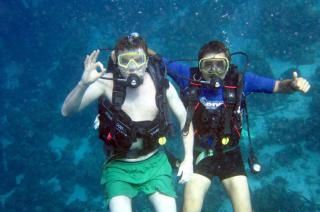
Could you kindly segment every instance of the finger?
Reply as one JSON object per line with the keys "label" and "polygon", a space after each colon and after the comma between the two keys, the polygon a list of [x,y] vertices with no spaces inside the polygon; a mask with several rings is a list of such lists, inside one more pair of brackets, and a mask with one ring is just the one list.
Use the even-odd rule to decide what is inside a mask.
{"label": "finger", "polygon": [[96,56],[97,50],[94,50],[94,52],[92,56],[92,62],[95,62],[96,60]]}
{"label": "finger", "polygon": [[186,178],[184,173],[183,173],[179,181],[178,182],[178,183],[183,184],[186,182],[185,178]]}
{"label": "finger", "polygon": [[295,80],[293,79],[294,80],[293,83],[298,90],[300,86],[301,88],[302,82],[303,80],[300,78],[296,79]]}
{"label": "finger", "polygon": [[306,94],[308,92],[311,86],[308,84],[308,85],[305,92]]}
{"label": "finger", "polygon": [[303,90],[307,87],[308,83],[306,80],[302,79],[303,80],[299,80],[299,81],[297,85],[297,86],[299,90]]}
{"label": "finger", "polygon": [[101,70],[101,72],[104,68],[103,64],[99,61],[95,63],[94,66],[95,68],[99,67]]}
{"label": "finger", "polygon": [[180,185],[181,184],[187,183],[191,178],[191,175],[187,174],[183,174],[180,180],[179,181]]}
{"label": "finger", "polygon": [[88,56],[87,54],[84,62],[84,65],[87,66],[89,58],[89,54]]}
{"label": "finger", "polygon": [[307,80],[303,80],[301,83],[303,87],[305,87],[310,84],[308,82]]}
{"label": "finger", "polygon": [[95,50],[90,54],[89,59],[89,63],[92,63],[96,50]]}
{"label": "finger", "polygon": [[95,63],[99,55],[100,51],[101,50],[96,50],[93,60]]}
{"label": "finger", "polygon": [[180,184],[184,184],[186,181],[182,178],[181,178],[178,183]]}
{"label": "finger", "polygon": [[296,80],[298,76],[297,72],[295,70],[293,73],[293,80]]}
{"label": "finger", "polygon": [[89,64],[90,63],[93,52],[91,52],[89,56],[88,54],[87,63],[88,66]]}
{"label": "finger", "polygon": [[297,90],[301,92],[304,92],[305,88],[305,87],[301,85],[297,87]]}
{"label": "finger", "polygon": [[102,71],[101,72],[101,76],[105,74],[107,70],[107,69],[103,67]]}
{"label": "finger", "polygon": [[182,170],[183,172],[182,166],[180,166],[177,174],[178,177],[182,175]]}
{"label": "finger", "polygon": [[100,75],[103,75],[106,71],[106,70],[101,62],[98,62],[95,64],[95,68],[99,68],[100,69],[100,73],[99,71]]}
{"label": "finger", "polygon": [[308,82],[306,82],[302,87],[302,91],[305,93],[307,93],[310,88],[310,86]]}

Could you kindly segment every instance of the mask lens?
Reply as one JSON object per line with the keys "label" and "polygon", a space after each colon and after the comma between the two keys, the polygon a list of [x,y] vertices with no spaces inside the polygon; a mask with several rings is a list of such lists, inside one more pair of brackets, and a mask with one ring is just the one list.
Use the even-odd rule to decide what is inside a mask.
{"label": "mask lens", "polygon": [[229,67],[229,63],[227,59],[225,58],[207,58],[209,59],[204,59],[200,60],[199,65],[199,69],[203,72],[207,72],[205,73],[219,75],[223,74],[227,71]]}
{"label": "mask lens", "polygon": [[145,64],[146,60],[145,62],[145,55],[139,54],[141,55],[137,55],[133,58],[135,62],[138,66],[140,66],[144,64]]}
{"label": "mask lens", "polygon": [[119,56],[118,63],[119,61],[119,65],[123,66],[127,66],[128,65],[130,60],[129,59],[129,58],[123,56]]}
{"label": "mask lens", "polygon": [[130,53],[125,53],[118,56],[118,65],[125,68],[129,68],[128,67],[130,63],[134,63],[137,67],[138,68],[146,64],[146,55],[144,54],[132,52],[128,52]]}
{"label": "mask lens", "polygon": [[226,70],[226,64],[225,60],[219,60],[221,61],[216,61],[213,65],[214,68],[213,69],[219,73],[221,73],[221,74],[225,72]]}
{"label": "mask lens", "polygon": [[200,69],[203,71],[210,72],[212,69],[213,65],[213,61],[209,60],[204,60],[204,61],[200,63]]}

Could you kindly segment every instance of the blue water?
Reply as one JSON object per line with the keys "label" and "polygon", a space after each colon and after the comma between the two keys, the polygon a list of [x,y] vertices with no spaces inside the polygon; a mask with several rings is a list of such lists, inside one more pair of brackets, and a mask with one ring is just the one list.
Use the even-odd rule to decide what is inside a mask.
{"label": "blue water", "polygon": [[[246,51],[250,57],[249,71],[278,79],[290,78],[293,69],[298,69],[300,74],[310,81],[311,89],[308,94],[276,95],[256,94],[249,97],[249,106],[252,138],[260,160],[264,166],[260,175],[252,175],[247,168],[253,204],[255,211],[319,211],[320,179],[320,142],[319,119],[320,90],[319,86],[320,74],[320,0],[285,0],[281,1],[271,0],[262,1],[244,0],[227,1],[223,0],[200,0],[194,1],[176,0],[124,1],[126,0],[95,1],[1,0],[0,5],[0,98],[0,211],[107,211],[106,206],[103,200],[103,190],[99,183],[104,156],[97,134],[92,128],[92,122],[96,114],[96,105],[93,105],[78,115],[70,118],[61,118],[60,108],[65,97],[80,79],[83,69],[83,60],[86,54],[97,48],[113,47],[118,38],[136,30],[147,40],[149,47],[171,59],[186,58],[195,58],[199,49],[204,43],[214,39],[219,39],[227,43],[233,51]],[[220,183],[215,179],[204,204],[204,211],[231,211],[230,203]],[[151,206],[142,194],[134,200],[134,211],[152,211]],[[170,146],[176,154],[182,154],[177,135],[173,135],[173,141]],[[242,144],[245,161],[247,152],[247,136],[244,130]],[[181,208],[183,187],[177,184],[178,198],[178,207]],[[98,58],[106,65],[107,53]]]}

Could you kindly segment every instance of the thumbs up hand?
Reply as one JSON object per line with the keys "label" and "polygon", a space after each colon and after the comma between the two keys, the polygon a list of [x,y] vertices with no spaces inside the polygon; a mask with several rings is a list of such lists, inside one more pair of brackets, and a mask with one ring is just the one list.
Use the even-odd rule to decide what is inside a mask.
{"label": "thumbs up hand", "polygon": [[292,80],[290,84],[293,89],[297,91],[304,92],[302,93],[307,93],[310,88],[310,86],[309,82],[305,79],[301,77],[298,77],[298,73],[295,71],[294,70]]}

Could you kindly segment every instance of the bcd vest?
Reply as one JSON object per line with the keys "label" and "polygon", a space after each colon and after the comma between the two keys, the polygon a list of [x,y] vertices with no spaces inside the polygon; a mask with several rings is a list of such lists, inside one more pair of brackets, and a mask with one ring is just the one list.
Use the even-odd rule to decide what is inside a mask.
{"label": "bcd vest", "polygon": [[[219,152],[224,152],[237,146],[239,142],[242,128],[242,113],[240,109],[241,108],[243,84],[242,73],[236,71],[236,66],[231,66],[231,67],[222,83],[223,89],[223,105],[220,106],[214,109],[207,109],[199,100],[199,94],[202,85],[195,83],[190,83],[190,87],[184,91],[183,95],[184,101],[187,107],[187,119],[184,131],[188,128],[186,125],[188,125],[192,119],[195,135],[195,140],[196,144],[195,149],[210,149]],[[200,78],[200,72],[196,67],[191,70],[191,78],[196,79]],[[216,92],[213,89],[212,92]]]}
{"label": "bcd vest", "polygon": [[[99,124],[99,136],[105,144],[107,151],[112,154],[112,157],[121,157],[132,158],[144,155],[158,148],[161,143],[169,131],[168,112],[168,108],[166,96],[166,91],[169,86],[169,82],[166,78],[166,72],[161,60],[157,55],[149,58],[147,70],[151,77],[155,85],[156,91],[156,104],[159,111],[156,117],[153,121],[148,121],[134,122],[121,108],[125,100],[126,94],[126,86],[121,82],[117,81],[117,78],[120,77],[120,73],[116,65],[109,62],[108,69],[113,72],[114,82],[112,97],[112,103],[106,101],[105,97],[100,97],[98,106],[100,126]],[[143,148],[135,151],[130,150],[130,148],[137,138],[141,138],[143,141]]]}

